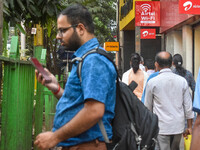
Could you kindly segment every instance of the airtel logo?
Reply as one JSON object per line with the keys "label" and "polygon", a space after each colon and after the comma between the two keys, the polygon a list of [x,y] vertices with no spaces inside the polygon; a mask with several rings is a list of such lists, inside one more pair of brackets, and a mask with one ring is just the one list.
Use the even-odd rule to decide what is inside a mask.
{"label": "airtel logo", "polygon": [[187,11],[190,9],[191,9],[192,5],[192,2],[190,1],[188,1],[184,3],[183,6],[184,8],[185,6],[184,10]]}
{"label": "airtel logo", "polygon": [[148,31],[144,31],[143,33],[142,31],[143,37],[146,37],[148,35]]}

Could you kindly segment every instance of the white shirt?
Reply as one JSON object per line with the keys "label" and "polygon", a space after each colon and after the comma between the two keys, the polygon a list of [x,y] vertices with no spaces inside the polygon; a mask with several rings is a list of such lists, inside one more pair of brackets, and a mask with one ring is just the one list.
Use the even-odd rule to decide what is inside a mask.
{"label": "white shirt", "polygon": [[146,70],[148,71],[146,72],[148,75],[149,76],[156,71],[152,69],[148,69],[150,70]]}
{"label": "white shirt", "polygon": [[139,64],[139,68],[145,72],[145,66],[143,64]]}
{"label": "white shirt", "polygon": [[130,71],[131,73],[132,68],[129,69],[129,70],[124,73],[123,72],[122,78],[122,82],[123,82],[128,85],[129,77]]}
{"label": "white shirt", "polygon": [[192,101],[191,96],[189,92],[189,88],[186,80],[182,77],[173,73],[170,69],[162,69],[159,75],[153,78],[148,82],[146,87],[145,102],[145,106],[151,111],[157,115],[159,120],[159,134],[167,135],[178,134],[183,133],[185,124],[185,116],[187,120],[193,118],[194,114],[192,110]]}

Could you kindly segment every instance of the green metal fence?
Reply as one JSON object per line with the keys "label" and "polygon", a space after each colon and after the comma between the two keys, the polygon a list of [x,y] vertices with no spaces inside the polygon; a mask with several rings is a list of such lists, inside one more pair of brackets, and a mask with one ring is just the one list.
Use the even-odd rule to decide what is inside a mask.
{"label": "green metal fence", "polygon": [[31,150],[32,144],[32,139],[33,109],[34,84],[34,69],[31,64],[26,61],[19,61],[18,37],[13,37],[11,46],[12,50],[11,53],[10,58],[0,57],[3,62],[4,69],[3,74],[3,88],[2,111],[2,116],[1,137],[1,141],[0,150]]}
{"label": "green metal fence", "polygon": [[45,89],[45,94],[44,92],[45,100],[45,129],[46,131],[50,131],[52,128],[54,118],[55,112],[55,108],[56,110],[55,106],[57,102],[57,100],[50,91],[46,88]]}
{"label": "green metal fence", "polygon": [[4,61],[4,67],[3,90],[2,113],[1,141],[1,150],[23,150],[21,149],[27,150],[31,149],[32,145],[32,128],[33,120],[32,116],[33,112],[33,103],[34,81],[34,69],[28,64],[22,62],[18,62]]}
{"label": "green metal fence", "polygon": [[41,84],[37,83],[37,91],[35,96],[34,91],[35,77],[34,68],[29,62],[25,61],[21,61],[19,58],[18,37],[13,37],[11,43],[11,53],[10,58],[0,56],[0,59],[3,63],[4,68],[3,73],[3,92],[2,105],[1,126],[0,146],[0,150],[25,150],[38,149],[32,145],[35,138],[35,136],[45,130],[51,130],[55,111],[55,106],[57,101],[51,92],[44,88]]}
{"label": "green metal fence", "polygon": [[[56,105],[58,101],[58,100],[46,87],[44,90],[45,107],[45,129],[48,131],[50,131],[52,128],[54,117],[56,109]],[[63,81],[62,83],[63,77],[62,75],[61,77],[61,81],[59,83],[62,88],[63,86]],[[58,80],[58,75],[57,78]]]}

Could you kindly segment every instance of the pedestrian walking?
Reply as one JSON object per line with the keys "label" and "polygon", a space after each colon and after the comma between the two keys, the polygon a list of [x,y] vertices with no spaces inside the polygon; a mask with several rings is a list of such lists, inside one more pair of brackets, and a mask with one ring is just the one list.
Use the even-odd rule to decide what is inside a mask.
{"label": "pedestrian walking", "polygon": [[[156,71],[159,69],[155,68],[156,66],[154,65],[156,64],[152,62],[154,61],[150,59],[148,60],[147,58],[146,62],[146,66],[148,70],[147,69],[147,73],[149,76],[146,83],[147,84],[149,80],[157,76],[158,74],[159,76],[159,71]],[[146,88],[146,84],[142,95],[141,101],[144,103],[145,99]],[[152,65],[153,65],[155,66],[153,67]],[[148,73],[149,71],[149,75]]]}
{"label": "pedestrian walking", "polygon": [[141,58],[139,54],[137,53],[133,53],[135,54],[132,54],[130,62],[131,66],[131,68],[123,74],[122,78],[122,82],[123,82],[128,85],[133,81],[135,81],[138,85],[133,92],[141,101],[141,99],[144,88],[145,87],[148,76],[147,73],[139,68],[140,63],[141,59],[139,58]]}
{"label": "pedestrian walking", "polygon": [[[174,71],[172,72],[179,75],[185,78],[186,79],[189,86],[192,91],[192,97],[193,99],[193,95],[195,88],[195,81],[193,76],[191,72],[187,70],[182,66],[183,64],[183,60],[181,55],[179,54],[175,54],[172,59],[172,63],[175,68],[171,71]],[[194,115],[193,122],[193,124],[196,119],[196,113]],[[185,121],[185,125],[187,126],[187,124]]]}
{"label": "pedestrian walking", "polygon": [[145,62],[146,71],[149,77],[152,73],[156,72],[155,71],[155,62],[151,59],[146,59]]}
{"label": "pedestrian walking", "polygon": [[[95,53],[87,56],[82,63],[81,76],[81,83],[77,73],[78,60],[73,64],[71,72],[64,89],[61,88],[54,75],[47,71],[52,80],[50,83],[45,83],[45,79],[43,79],[41,74],[36,71],[37,80],[54,93],[54,94],[59,100],[56,107],[56,111],[54,121],[53,129],[54,130],[38,134],[34,143],[37,147],[43,150],[56,146],[56,145],[62,147],[62,150],[70,150],[74,149],[89,150],[106,150],[106,146],[101,132],[97,123],[101,118],[109,139],[112,139],[112,129],[111,122],[114,117],[116,90],[116,82],[117,74],[114,65],[105,57],[99,54]],[[58,27],[57,39],[61,41],[61,45],[64,45],[69,51],[75,51],[73,58],[82,56],[89,51],[96,48],[104,49],[99,46],[99,42],[94,36],[94,26],[91,15],[85,7],[79,4],[75,4],[68,7],[61,12],[57,20],[57,29]]]}
{"label": "pedestrian walking", "polygon": [[182,56],[179,54],[175,54],[173,57],[172,61],[174,62],[172,63],[175,68],[173,71],[175,73],[183,77],[187,80],[189,86],[194,93],[195,88],[195,84],[196,84],[193,76],[191,72],[187,70],[182,66],[183,64]]}
{"label": "pedestrian walking", "polygon": [[156,146],[156,150],[179,150],[180,141],[185,127],[185,116],[188,124],[187,133],[191,134],[192,126],[192,119],[194,115],[192,109],[192,102],[191,97],[188,86],[187,81],[182,77],[173,73],[170,68],[172,64],[172,57],[170,53],[162,51],[158,53],[155,58],[156,62],[155,64],[158,69],[159,73],[160,74],[153,78],[147,83],[146,89],[145,100],[145,105],[149,110],[153,112],[158,116],[159,122],[159,129],[158,142]]}

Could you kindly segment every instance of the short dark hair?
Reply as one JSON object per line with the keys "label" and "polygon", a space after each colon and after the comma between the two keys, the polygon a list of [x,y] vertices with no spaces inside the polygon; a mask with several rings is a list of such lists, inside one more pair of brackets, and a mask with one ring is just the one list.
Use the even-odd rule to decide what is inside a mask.
{"label": "short dark hair", "polygon": [[172,55],[168,52],[166,52],[170,55],[169,56],[168,58],[159,57],[161,56],[158,54],[162,53],[161,52],[157,53],[157,54],[155,58],[155,61],[158,63],[161,68],[167,67],[171,67],[172,63]]}
{"label": "short dark hair", "polygon": [[63,14],[61,15],[66,15],[68,20],[71,25],[76,25],[74,24],[82,23],[85,27],[88,32],[94,34],[94,26],[91,14],[90,13],[87,8],[79,4],[75,4],[73,5],[72,5],[63,10],[60,14],[60,15]]}
{"label": "short dark hair", "polygon": [[155,69],[155,67],[154,60],[152,59],[146,59],[145,62],[145,66],[149,69]]}

